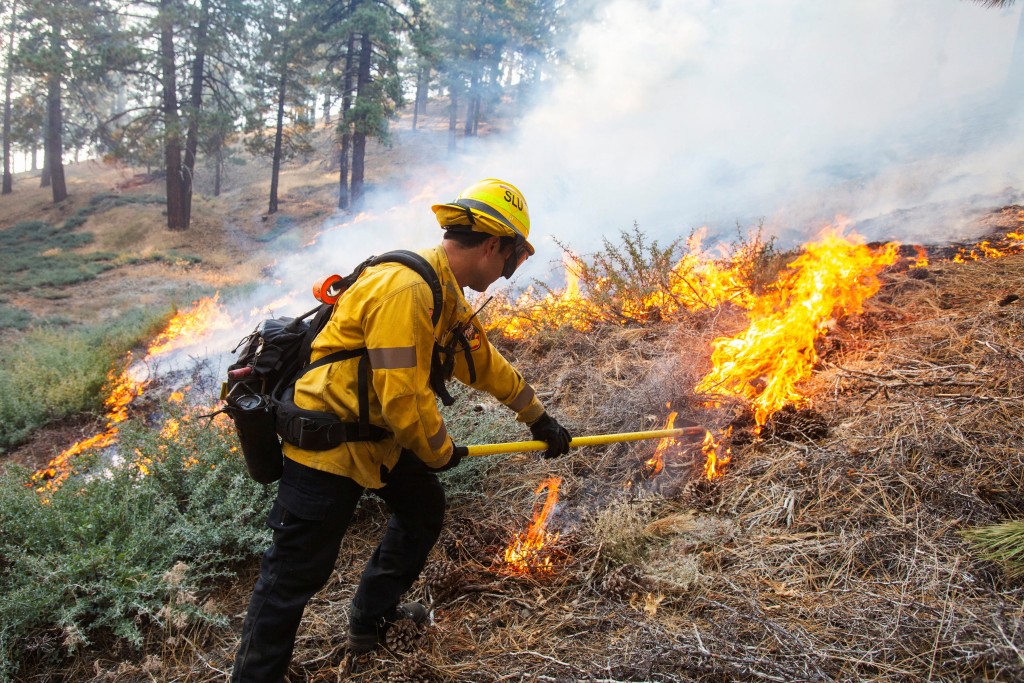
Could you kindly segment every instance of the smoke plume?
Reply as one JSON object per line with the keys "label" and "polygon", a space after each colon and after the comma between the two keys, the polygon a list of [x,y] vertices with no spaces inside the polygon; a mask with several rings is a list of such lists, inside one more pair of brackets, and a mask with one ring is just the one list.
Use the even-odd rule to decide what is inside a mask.
{"label": "smoke plume", "polygon": [[[363,255],[397,247],[418,248],[438,240],[429,204],[453,198],[461,187],[481,177],[497,176],[519,185],[529,202],[539,256],[528,262],[525,277],[542,277],[559,254],[552,237],[583,253],[600,248],[602,236],[613,240],[635,223],[650,236],[667,241],[706,225],[710,235],[729,241],[737,232],[760,223],[787,248],[811,237],[840,216],[868,238],[932,243],[967,237],[978,212],[1020,200],[1024,74],[1020,49],[1021,5],[1000,11],[962,0],[863,0],[743,2],[739,0],[612,0],[599,9],[596,19],[578,26],[568,50],[574,62],[561,70],[508,136],[466,142],[454,159],[433,159],[415,199],[397,191],[372,195],[361,224],[338,215],[319,242],[319,252],[343,271]],[[285,266],[308,274],[309,255]]]}

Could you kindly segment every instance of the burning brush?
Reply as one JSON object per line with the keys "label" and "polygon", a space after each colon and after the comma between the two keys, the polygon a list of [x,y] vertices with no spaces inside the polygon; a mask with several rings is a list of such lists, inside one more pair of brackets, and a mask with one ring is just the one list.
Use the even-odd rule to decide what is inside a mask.
{"label": "burning brush", "polygon": [[[88,451],[110,447],[117,442],[121,423],[127,419],[130,405],[146,391],[152,381],[142,373],[154,359],[178,349],[196,335],[217,327],[224,314],[218,300],[218,295],[197,301],[191,310],[177,313],[147,349],[146,355],[139,361],[133,362],[130,352],[126,360],[124,370],[119,373],[112,371],[108,374],[107,389],[109,393],[104,405],[107,409],[105,428],[102,432],[74,444],[50,460],[48,464],[33,474],[30,483],[40,493],[56,490],[72,473],[76,457]],[[163,426],[164,432],[178,428],[174,422]],[[139,469],[145,474],[146,466],[144,462],[138,462]],[[179,391],[171,400],[180,400],[184,397]]]}

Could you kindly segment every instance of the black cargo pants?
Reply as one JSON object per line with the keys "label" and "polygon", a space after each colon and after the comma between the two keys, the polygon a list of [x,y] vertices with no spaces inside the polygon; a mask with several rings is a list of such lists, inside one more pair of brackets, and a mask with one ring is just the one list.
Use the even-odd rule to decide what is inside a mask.
{"label": "black cargo pants", "polygon": [[[286,458],[278,496],[267,519],[273,531],[273,544],[263,555],[260,573],[242,626],[242,637],[230,680],[238,683],[271,683],[283,680],[290,661],[297,631],[306,602],[323,587],[333,572],[341,541],[364,489],[351,479],[315,470]],[[445,507],[444,491],[436,475],[411,452],[403,450],[397,465],[388,473],[384,488],[371,491],[387,504],[392,513],[382,540],[365,567],[352,602],[352,616],[368,625],[389,614],[416,580],[441,531]]]}

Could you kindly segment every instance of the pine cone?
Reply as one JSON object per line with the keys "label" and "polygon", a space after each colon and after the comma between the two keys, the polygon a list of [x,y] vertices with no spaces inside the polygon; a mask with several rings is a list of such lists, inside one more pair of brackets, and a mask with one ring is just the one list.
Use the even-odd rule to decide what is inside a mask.
{"label": "pine cone", "polygon": [[641,589],[642,578],[638,569],[632,565],[620,565],[605,575],[600,584],[600,591],[607,596],[611,597],[624,598]]}
{"label": "pine cone", "polygon": [[465,582],[465,576],[459,565],[451,561],[434,562],[423,571],[423,577],[425,589],[433,602],[442,601],[459,592]]}
{"label": "pine cone", "polygon": [[433,683],[435,679],[428,663],[422,654],[414,653],[403,658],[390,672],[387,679],[388,683]]}
{"label": "pine cone", "polygon": [[425,634],[419,625],[410,619],[401,619],[396,622],[388,629],[386,637],[388,647],[397,652],[411,652],[421,648],[425,640]]}
{"label": "pine cone", "polygon": [[821,414],[812,409],[798,409],[792,406],[786,406],[775,414],[768,423],[769,433],[777,438],[790,442],[807,441],[814,441],[826,437],[829,431],[828,423]]}
{"label": "pine cone", "polygon": [[460,548],[472,556],[479,545],[475,532],[474,525],[468,520],[464,518],[456,518],[445,525],[443,534],[438,544],[447,557],[455,559],[460,556]]}

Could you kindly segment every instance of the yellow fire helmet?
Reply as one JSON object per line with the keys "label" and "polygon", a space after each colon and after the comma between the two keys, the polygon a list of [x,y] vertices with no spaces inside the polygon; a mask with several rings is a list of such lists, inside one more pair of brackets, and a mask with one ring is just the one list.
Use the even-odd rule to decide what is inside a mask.
{"label": "yellow fire helmet", "polygon": [[499,236],[519,237],[530,255],[535,253],[534,247],[528,242],[530,223],[528,207],[522,194],[513,184],[494,178],[486,178],[464,189],[453,202],[433,205],[432,209],[441,227],[445,229],[462,226],[477,231]]}

